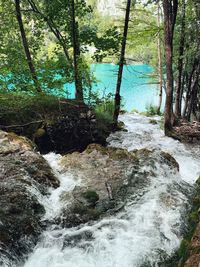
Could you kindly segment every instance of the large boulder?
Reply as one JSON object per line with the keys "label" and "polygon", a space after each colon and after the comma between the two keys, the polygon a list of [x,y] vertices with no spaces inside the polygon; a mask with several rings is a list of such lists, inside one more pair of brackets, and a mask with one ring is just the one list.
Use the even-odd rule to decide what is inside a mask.
{"label": "large boulder", "polygon": [[[62,222],[64,226],[69,227],[78,225],[81,223],[85,223],[91,220],[95,220],[103,216],[117,212],[122,209],[126,203],[127,199],[136,198],[140,195],[140,190],[146,186],[151,182],[151,178],[157,175],[157,166],[167,165],[169,172],[177,172],[179,167],[178,164],[173,157],[168,154],[161,151],[152,151],[145,149],[138,150],[131,152],[123,149],[108,147],[102,147],[101,145],[91,144],[85,151],[81,153],[76,152],[62,157],[60,162],[63,172],[69,171],[77,177],[81,178],[81,182],[79,186],[76,186],[72,192],[66,192],[62,194],[61,198],[64,203],[62,218]],[[161,202],[166,197],[162,196]],[[164,166],[162,171],[165,171]]]}
{"label": "large boulder", "polygon": [[16,135],[12,133],[7,133],[0,130],[0,263],[15,260],[30,251],[30,248],[36,243],[38,235],[41,231],[41,226],[40,221],[45,212],[43,205],[39,199],[49,194],[49,188],[55,188],[59,186],[59,182],[54,176],[50,168],[42,156],[35,151],[31,142],[27,139]]}

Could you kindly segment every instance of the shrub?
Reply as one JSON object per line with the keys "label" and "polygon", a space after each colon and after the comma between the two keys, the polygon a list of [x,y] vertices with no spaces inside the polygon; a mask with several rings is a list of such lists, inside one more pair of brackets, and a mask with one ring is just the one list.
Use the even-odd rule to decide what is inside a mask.
{"label": "shrub", "polygon": [[145,115],[147,116],[162,115],[162,114],[159,110],[158,112],[158,107],[152,104],[148,104],[147,106],[146,104],[146,108],[145,106],[146,110]]}

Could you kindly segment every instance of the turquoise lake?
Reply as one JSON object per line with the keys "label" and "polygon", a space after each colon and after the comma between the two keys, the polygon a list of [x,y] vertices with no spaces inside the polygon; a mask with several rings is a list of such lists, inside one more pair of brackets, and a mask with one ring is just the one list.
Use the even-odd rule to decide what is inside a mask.
{"label": "turquoise lake", "polygon": [[[143,63],[142,65],[128,65],[124,66],[123,79],[122,81],[121,94],[124,107],[122,107],[128,111],[132,111],[134,108],[140,112],[145,111],[146,107],[151,104],[158,105],[158,86],[154,84],[151,84],[152,80],[151,80],[150,76],[153,71],[152,67]],[[91,70],[94,74],[97,80],[97,84],[93,86],[93,90],[99,91],[101,95],[111,93],[115,93],[116,84],[117,80],[117,76],[118,66],[113,64],[91,64]],[[70,84],[66,84],[66,88],[69,92],[69,96],[73,98],[74,96],[74,85]]]}

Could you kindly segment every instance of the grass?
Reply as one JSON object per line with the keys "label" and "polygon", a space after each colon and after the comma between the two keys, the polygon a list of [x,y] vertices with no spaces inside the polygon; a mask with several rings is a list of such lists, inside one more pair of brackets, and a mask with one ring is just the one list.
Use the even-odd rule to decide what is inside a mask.
{"label": "grass", "polygon": [[[51,118],[55,116],[62,113],[62,110],[66,112],[66,108],[68,111],[72,106],[77,104],[77,101],[64,99],[65,105],[63,105],[58,97],[51,95],[44,94],[30,95],[24,93],[10,92],[0,92],[0,124],[3,125],[21,124],[29,122],[33,120],[44,119],[46,118],[48,114],[51,114]],[[69,103],[69,105],[65,104]]]}

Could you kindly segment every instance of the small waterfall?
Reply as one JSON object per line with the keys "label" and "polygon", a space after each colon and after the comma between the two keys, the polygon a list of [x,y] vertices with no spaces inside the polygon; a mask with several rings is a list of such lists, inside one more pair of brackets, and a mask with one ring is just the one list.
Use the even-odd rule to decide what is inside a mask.
{"label": "small waterfall", "polygon": [[[172,256],[175,250],[179,247],[186,222],[186,214],[189,203],[189,196],[193,190],[193,184],[200,173],[200,148],[196,148],[191,146],[186,146],[170,138],[164,136],[159,124],[160,117],[156,117],[153,119],[159,123],[154,125],[149,122],[149,118],[140,115],[130,114],[125,114],[120,118],[126,125],[128,132],[117,132],[111,135],[108,139],[111,146],[126,148],[131,151],[138,148],[159,149],[172,154],[178,162],[180,166],[180,174],[174,173],[167,169],[157,166],[156,176],[151,178],[147,187],[142,188],[138,191],[137,198],[130,198],[124,209],[116,215],[105,218],[99,221],[90,223],[67,229],[59,225],[52,224],[41,236],[41,240],[37,245],[25,264],[19,267],[123,267],[160,266],[160,262]],[[53,191],[49,199],[45,200],[46,214],[45,219],[54,217],[59,214],[63,204],[60,202],[59,197],[64,190],[72,190],[74,186],[82,183],[82,181],[68,172],[64,173],[58,164],[60,156],[52,153],[45,157],[51,166],[61,182],[61,187]]]}

